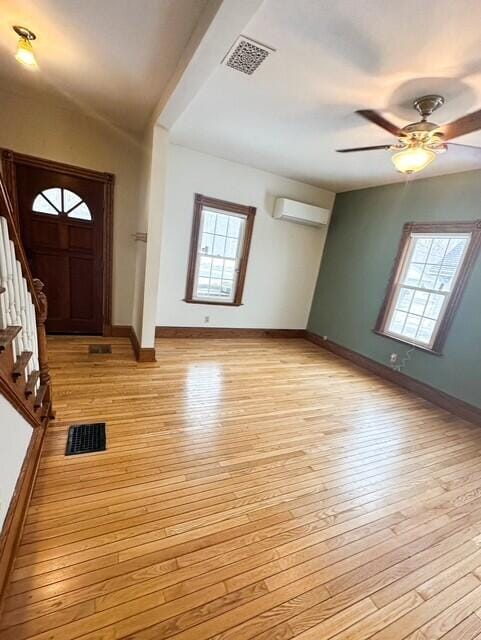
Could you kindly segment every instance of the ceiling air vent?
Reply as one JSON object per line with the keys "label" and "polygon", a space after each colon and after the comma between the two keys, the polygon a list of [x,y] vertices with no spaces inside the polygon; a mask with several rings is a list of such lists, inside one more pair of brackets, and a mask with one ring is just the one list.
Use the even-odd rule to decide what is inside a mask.
{"label": "ceiling air vent", "polygon": [[271,48],[243,36],[240,36],[231,48],[223,61],[225,65],[246,74],[251,75],[267,57],[271,53],[275,51]]}

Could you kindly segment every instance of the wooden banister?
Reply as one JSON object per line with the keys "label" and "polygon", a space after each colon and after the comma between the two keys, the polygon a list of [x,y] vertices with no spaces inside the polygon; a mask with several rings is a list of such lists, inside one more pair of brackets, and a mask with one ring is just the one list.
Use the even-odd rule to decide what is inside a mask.
{"label": "wooden banister", "polygon": [[0,290],[0,390],[33,427],[43,426],[53,415],[52,404],[51,381],[49,369],[45,323],[47,316],[48,306],[43,283],[32,276],[21,240],[11,202],[3,179],[0,174],[0,275],[1,279]]}
{"label": "wooden banister", "polygon": [[47,340],[45,324],[48,312],[48,304],[46,295],[43,291],[44,285],[39,279],[34,279],[33,284],[37,298],[38,306],[36,317],[37,324],[38,356],[40,377],[40,384],[46,388],[44,400],[47,404],[46,408],[49,417],[53,418],[53,412],[51,402],[51,380],[48,359],[48,355]]}
{"label": "wooden banister", "polygon": [[39,309],[38,301],[36,295],[33,283],[33,277],[31,273],[30,268],[21,240],[17,226],[12,204],[3,178],[0,173],[0,215],[6,219],[10,238],[13,242],[17,258],[21,264],[23,275],[26,278],[29,290],[36,309]]}

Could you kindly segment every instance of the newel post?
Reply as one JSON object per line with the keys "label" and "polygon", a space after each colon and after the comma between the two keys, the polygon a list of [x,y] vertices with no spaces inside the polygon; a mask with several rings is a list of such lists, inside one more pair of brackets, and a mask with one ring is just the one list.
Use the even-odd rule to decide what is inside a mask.
{"label": "newel post", "polygon": [[47,318],[48,308],[47,297],[43,291],[44,285],[39,279],[34,279],[33,284],[38,303],[36,316],[38,347],[38,352],[40,379],[41,384],[47,387],[46,397],[49,402],[51,399],[50,386],[51,382],[48,361],[47,339],[46,335],[45,322]]}

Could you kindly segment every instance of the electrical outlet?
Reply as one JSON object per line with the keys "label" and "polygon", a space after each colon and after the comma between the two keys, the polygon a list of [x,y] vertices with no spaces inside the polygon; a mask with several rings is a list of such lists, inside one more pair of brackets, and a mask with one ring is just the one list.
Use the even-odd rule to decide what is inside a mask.
{"label": "electrical outlet", "polygon": [[391,353],[390,358],[390,363],[392,364],[396,364],[398,360],[398,354],[394,353]]}
{"label": "electrical outlet", "polygon": [[210,315],[209,317],[208,315],[204,317],[204,323],[206,323],[206,324],[210,322]]}

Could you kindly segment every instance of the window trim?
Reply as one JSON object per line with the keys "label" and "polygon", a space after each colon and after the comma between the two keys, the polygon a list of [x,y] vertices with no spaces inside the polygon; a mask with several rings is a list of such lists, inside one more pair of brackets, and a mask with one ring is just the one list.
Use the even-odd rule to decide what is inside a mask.
{"label": "window trim", "polygon": [[[471,273],[473,269],[481,247],[481,219],[476,221],[436,223],[419,223],[409,222],[404,225],[402,234],[397,253],[389,279],[383,302],[375,325],[374,333],[414,347],[423,351],[437,355],[441,355],[452,323]],[[450,234],[471,234],[471,239],[440,322],[433,342],[431,346],[419,344],[390,333],[386,329],[397,290],[397,283],[406,260],[410,245],[411,234]]]}
{"label": "window trim", "polygon": [[[188,303],[227,306],[241,306],[247,268],[248,260],[256,211],[255,207],[233,203],[195,193],[191,238],[187,276],[186,293],[184,301]],[[245,225],[242,252],[239,262],[239,270],[236,283],[235,295],[232,301],[218,300],[203,300],[194,298],[194,290],[198,252],[198,246],[203,207],[211,207],[228,213],[239,214],[245,217]]]}

